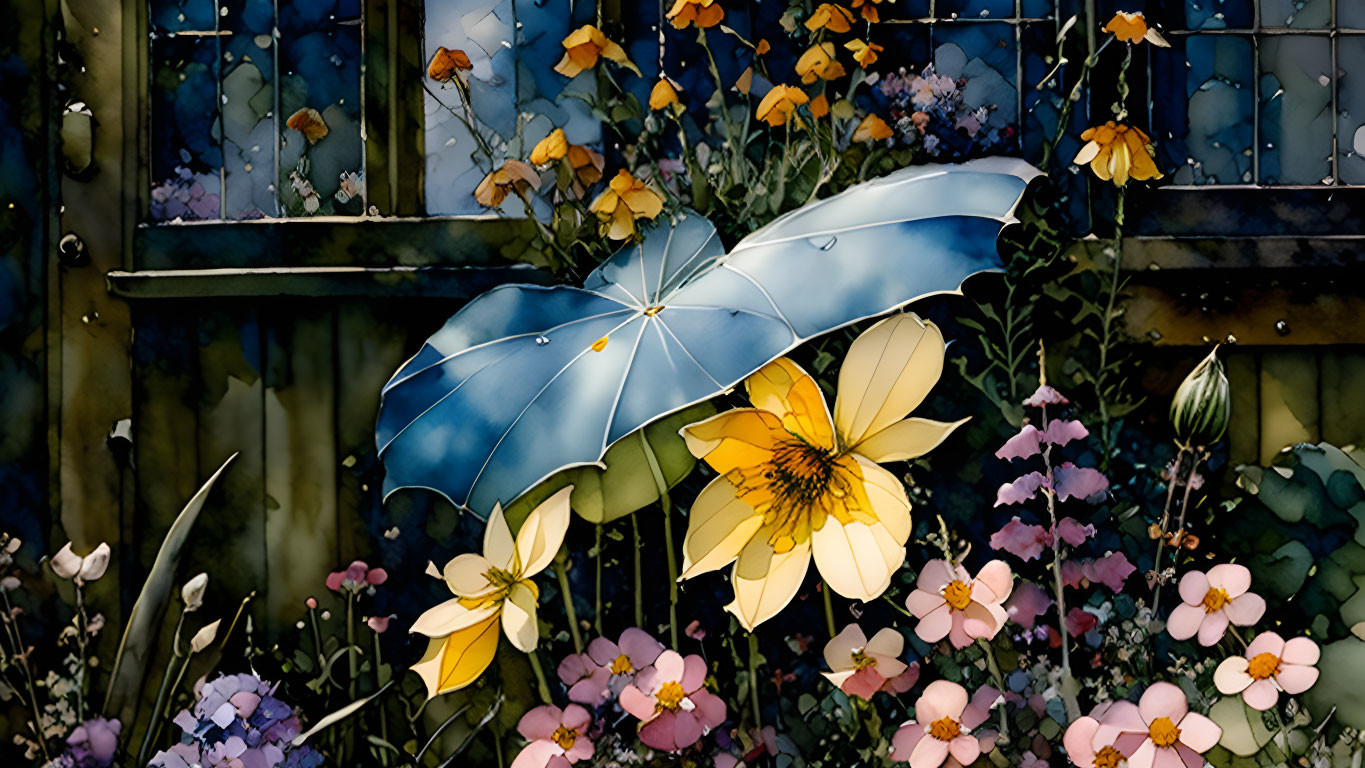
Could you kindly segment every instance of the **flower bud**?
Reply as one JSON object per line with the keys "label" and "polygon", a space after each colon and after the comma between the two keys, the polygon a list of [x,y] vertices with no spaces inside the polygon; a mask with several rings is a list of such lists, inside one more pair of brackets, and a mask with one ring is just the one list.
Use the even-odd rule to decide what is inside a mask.
{"label": "flower bud", "polygon": [[1178,440],[1185,446],[1205,446],[1216,442],[1221,439],[1227,428],[1230,412],[1230,398],[1229,385],[1216,348],[1186,377],[1177,390],[1170,409],[1170,419]]}
{"label": "flower bud", "polygon": [[202,651],[210,645],[214,640],[221,620],[216,620],[202,627],[191,639],[191,649],[192,653],[197,653]]}
{"label": "flower bud", "polygon": [[181,596],[184,603],[186,612],[192,612],[198,610],[202,605],[209,578],[206,573],[200,573],[192,578],[182,587]]}
{"label": "flower bud", "polygon": [[55,574],[61,579],[71,579],[78,574],[82,566],[82,559],[72,551],[72,545],[69,541],[49,561],[50,566]]}
{"label": "flower bud", "polygon": [[108,544],[102,542],[88,555],[83,558],[78,576],[81,581],[92,582],[100,578],[106,572],[111,556],[111,551]]}

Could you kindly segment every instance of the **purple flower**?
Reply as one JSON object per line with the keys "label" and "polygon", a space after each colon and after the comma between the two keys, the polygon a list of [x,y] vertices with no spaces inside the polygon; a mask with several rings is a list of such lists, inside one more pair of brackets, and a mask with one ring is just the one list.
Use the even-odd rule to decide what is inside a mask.
{"label": "purple flower", "polygon": [[1089,499],[1106,491],[1108,487],[1108,480],[1103,474],[1091,468],[1078,467],[1069,462],[1053,470],[1053,488],[1057,493],[1060,501],[1065,501],[1071,498]]}
{"label": "purple flower", "polygon": [[387,572],[381,568],[370,568],[365,562],[357,560],[350,564],[346,570],[330,573],[326,580],[326,586],[333,591],[343,591],[358,592],[370,586],[377,586],[384,583],[387,579]]}
{"label": "purple flower", "polygon": [[302,730],[298,715],[292,707],[273,696],[274,686],[250,674],[222,675],[200,686],[194,706],[177,714],[173,721],[184,733],[182,743],[155,755],[149,765],[155,768],[187,768],[194,765],[209,767],[247,766],[253,768],[315,768],[323,763],[323,756],[308,746],[293,748],[290,743]]}
{"label": "purple flower", "polygon": [[1083,525],[1071,517],[1066,517],[1059,521],[1053,533],[1054,536],[1074,547],[1082,544],[1089,538],[1094,536],[1096,531],[1093,525]]}
{"label": "purple flower", "polygon": [[1040,557],[1043,549],[1051,544],[1047,531],[1041,526],[1022,523],[1019,518],[1015,517],[1001,529],[991,536],[990,544],[993,549],[1006,551],[1019,557],[1025,561]]}
{"label": "purple flower", "polygon": [[66,739],[68,749],[64,756],[69,759],[66,763],[74,768],[106,768],[111,765],[118,751],[118,741],[122,726],[118,719],[109,720],[102,717],[96,717],[76,727]]}

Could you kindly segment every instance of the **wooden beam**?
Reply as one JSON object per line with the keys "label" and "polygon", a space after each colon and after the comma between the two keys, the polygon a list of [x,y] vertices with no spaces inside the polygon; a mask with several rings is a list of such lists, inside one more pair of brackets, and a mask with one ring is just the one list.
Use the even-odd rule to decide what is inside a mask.
{"label": "wooden beam", "polygon": [[488,289],[509,282],[550,284],[551,275],[528,264],[490,267],[299,267],[121,271],[111,271],[107,276],[109,293],[129,299],[162,299],[224,297],[309,297],[416,298],[468,300]]}

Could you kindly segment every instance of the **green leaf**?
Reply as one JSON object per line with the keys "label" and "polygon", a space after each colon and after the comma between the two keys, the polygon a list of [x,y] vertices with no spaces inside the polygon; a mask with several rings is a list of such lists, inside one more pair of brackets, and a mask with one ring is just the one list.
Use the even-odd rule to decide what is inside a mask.
{"label": "green leaf", "polygon": [[1264,725],[1259,713],[1247,707],[1240,695],[1223,698],[1210,709],[1209,717],[1222,728],[1222,735],[1218,743],[1235,755],[1246,757],[1256,753],[1269,742],[1272,734]]}
{"label": "green leaf", "polygon": [[389,685],[385,685],[370,695],[349,704],[335,711],[321,719],[311,728],[293,739],[291,745],[296,747],[304,744],[306,740],[317,733],[330,727],[336,723],[348,717],[382,694],[388,689]]}
{"label": "green leaf", "polygon": [[570,504],[578,514],[588,521],[601,524],[622,518],[659,500],[659,494],[645,451],[646,440],[656,457],[668,488],[672,488],[690,474],[696,462],[678,432],[683,427],[709,417],[717,411],[709,401],[697,404],[664,418],[622,438],[612,445],[603,457],[602,467],[590,465],[563,470],[536,486],[506,508],[504,514],[514,530],[536,506],[565,486],[574,485]]}

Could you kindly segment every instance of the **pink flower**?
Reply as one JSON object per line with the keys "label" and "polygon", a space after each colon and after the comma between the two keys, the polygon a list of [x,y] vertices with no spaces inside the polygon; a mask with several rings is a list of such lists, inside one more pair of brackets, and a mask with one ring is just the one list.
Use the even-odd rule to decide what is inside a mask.
{"label": "pink flower", "polygon": [[1096,528],[1092,525],[1083,525],[1071,517],[1065,517],[1057,523],[1053,535],[1074,547],[1082,545],[1086,540],[1096,534]]}
{"label": "pink flower", "polygon": [[916,661],[909,664],[904,672],[897,676],[887,680],[881,689],[893,695],[904,693],[914,687],[920,676],[920,664]]}
{"label": "pink flower", "polygon": [[993,735],[987,737],[984,743],[970,731],[981,725],[989,715],[990,706],[999,699],[999,692],[984,686],[969,703],[968,693],[961,685],[943,679],[928,684],[914,707],[915,719],[900,726],[892,738],[892,761],[909,761],[910,768],[936,768],[945,764],[951,768],[970,765],[993,745]]}
{"label": "pink flower", "polygon": [[326,586],[333,591],[346,591],[357,592],[370,586],[377,586],[387,581],[387,572],[381,568],[371,569],[365,562],[357,560],[352,562],[346,570],[330,573],[326,580]]}
{"label": "pink flower", "polygon": [[673,651],[667,650],[659,655],[653,665],[637,672],[634,682],[623,689],[619,698],[622,708],[643,722],[638,735],[643,743],[657,749],[676,752],[695,743],[707,732],[725,721],[727,714],[725,702],[704,688],[707,667],[701,656],[693,654],[685,658]]}
{"label": "pink flower", "polygon": [[624,687],[633,680],[637,672],[653,664],[665,648],[661,643],[642,629],[632,627],[623,631],[616,644],[605,638],[597,638],[589,644],[587,654],[594,663],[608,670],[610,677],[609,687],[612,694],[619,694]]}
{"label": "pink flower", "polygon": [[1052,601],[1042,589],[1030,581],[1021,581],[1018,587],[1014,589],[1004,607],[1010,619],[1027,629],[1032,629],[1038,616],[1043,615],[1051,607]]}
{"label": "pink flower", "polygon": [[1316,643],[1306,637],[1298,637],[1285,641],[1275,632],[1264,632],[1257,635],[1247,647],[1245,656],[1231,656],[1224,660],[1215,671],[1214,680],[1219,691],[1227,695],[1241,693],[1246,704],[1254,709],[1264,711],[1274,706],[1278,702],[1279,690],[1294,695],[1304,692],[1314,685],[1320,675],[1315,666],[1320,656],[1320,650]]}
{"label": "pink flower", "polygon": [[1204,646],[1212,646],[1222,639],[1229,623],[1239,626],[1254,625],[1264,614],[1266,607],[1264,599],[1248,590],[1251,584],[1251,573],[1245,566],[1234,564],[1220,564],[1211,568],[1207,573],[1196,571],[1187,572],[1179,583],[1179,593],[1183,602],[1174,609],[1169,617],[1167,629],[1171,637],[1178,640],[1185,640],[1198,635],[1198,642]]}
{"label": "pink flower", "polygon": [[586,653],[574,653],[565,657],[558,666],[557,673],[560,680],[568,689],[568,698],[572,701],[595,707],[609,699],[608,683],[611,677],[611,669],[599,665]]}
{"label": "pink flower", "polygon": [[[1025,561],[1040,557],[1042,551],[1052,543],[1047,531],[1041,526],[1022,523],[1018,517],[1014,517],[1011,521],[991,536],[989,544],[993,549],[1006,551],[1019,557]],[[1041,478],[1040,474],[1032,473]]]}
{"label": "pink flower", "polygon": [[895,629],[883,628],[869,641],[858,624],[854,623],[847,626],[827,644],[824,650],[824,657],[831,671],[822,673],[829,681],[849,695],[869,700],[891,680],[906,672],[908,666],[899,658],[904,649],[904,637]]}
{"label": "pink flower", "polygon": [[1098,626],[1098,617],[1089,612],[1077,607],[1073,607],[1068,612],[1066,618],[1067,632],[1074,638],[1078,638]]}
{"label": "pink flower", "polygon": [[1068,404],[1069,400],[1062,395],[1055,389],[1047,385],[1043,384],[1028,398],[1022,402],[1025,406],[1040,407],[1052,404]]}
{"label": "pink flower", "polygon": [[1128,768],[1201,768],[1205,764],[1202,755],[1218,742],[1223,730],[1208,717],[1188,711],[1187,698],[1178,686],[1159,681],[1147,689],[1137,705],[1124,701],[1102,704],[1089,716],[1079,718],[1068,727],[1063,740],[1069,759],[1080,768],[1111,768],[1126,759]]}
{"label": "pink flower", "polygon": [[537,707],[527,712],[518,723],[518,732],[530,742],[514,759],[511,768],[563,768],[593,756],[594,746],[587,734],[592,721],[589,711],[575,704],[570,704],[563,710],[551,705]]}
{"label": "pink flower", "polygon": [[367,619],[367,624],[375,633],[384,633],[388,629],[392,616],[374,616]]}
{"label": "pink flower", "polygon": [[933,560],[926,563],[919,576],[915,590],[906,598],[907,609],[920,620],[915,632],[924,642],[934,643],[947,636],[956,648],[964,648],[978,638],[990,639],[996,635],[1009,616],[1002,605],[1011,593],[1013,585],[1011,570],[1003,561],[993,560],[983,566],[974,581],[962,566],[955,566],[944,560]]}

